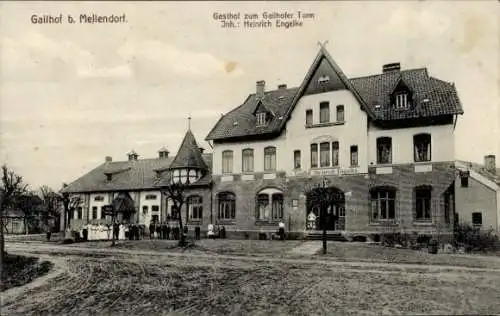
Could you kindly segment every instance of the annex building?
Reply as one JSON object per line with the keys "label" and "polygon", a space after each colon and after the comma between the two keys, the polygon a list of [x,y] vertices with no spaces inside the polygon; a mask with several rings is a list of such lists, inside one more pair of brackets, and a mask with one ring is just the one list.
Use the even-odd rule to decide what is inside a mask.
{"label": "annex building", "polygon": [[[349,79],[322,45],[299,87],[279,86],[275,89],[267,89],[264,80],[256,82],[256,90],[239,105],[220,118],[206,138],[213,147],[212,175],[215,213],[230,233],[274,230],[278,222],[283,221],[291,233],[306,234],[325,228],[332,233],[344,231],[374,234],[390,231],[403,231],[427,234],[438,231],[445,234],[452,231],[453,226],[455,179],[456,173],[454,158],[454,131],[458,116],[464,113],[454,84],[432,77],[426,69],[401,69],[399,63],[384,65],[380,74]],[[334,198],[323,215],[313,192],[319,186],[327,188]]]}

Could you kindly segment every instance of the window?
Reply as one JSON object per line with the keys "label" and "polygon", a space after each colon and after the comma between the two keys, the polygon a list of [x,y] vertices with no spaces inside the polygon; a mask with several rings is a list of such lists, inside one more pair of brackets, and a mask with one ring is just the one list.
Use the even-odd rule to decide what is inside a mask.
{"label": "window", "polygon": [[374,221],[387,220],[391,220],[395,219],[396,214],[395,209],[395,197],[396,193],[394,189],[377,188],[371,191],[371,220]]}
{"label": "window", "polygon": [[351,166],[358,166],[358,146],[356,145],[350,147],[350,156]]}
{"label": "window", "polygon": [[253,172],[254,170],[254,153],[253,149],[245,149],[243,150],[242,151],[242,172]]}
{"label": "window", "polygon": [[159,206],[157,205],[153,205],[152,208],[152,212],[155,213],[159,212]]}
{"label": "window", "polygon": [[318,166],[318,145],[316,144],[311,144],[311,168],[317,168]]}
{"label": "window", "polygon": [[295,150],[294,153],[294,169],[301,169],[301,154],[300,150]]}
{"label": "window", "polygon": [[461,187],[468,187],[469,180],[469,176],[468,172],[464,172],[460,171],[460,177],[461,183]]}
{"label": "window", "polygon": [[472,214],[472,222],[473,226],[482,226],[482,213],[480,212],[475,212],[473,213]]}
{"label": "window", "polygon": [[105,219],[106,217],[104,210],[104,206],[101,206],[100,213],[101,213],[100,216],[101,214],[101,219]]}
{"label": "window", "polygon": [[377,164],[391,164],[392,162],[392,139],[389,137],[379,137],[381,138],[377,138]]}
{"label": "window", "polygon": [[407,93],[399,93],[395,95],[395,107],[398,108],[407,108],[408,106],[408,97]]}
{"label": "window", "polygon": [[283,195],[280,190],[270,188],[263,190],[257,195],[256,212],[256,219],[260,221],[275,221],[283,219]]}
{"label": "window", "polygon": [[326,142],[320,144],[320,167],[329,167],[330,165],[330,143]]}
{"label": "window", "polygon": [[257,126],[262,126],[266,125],[266,114],[265,112],[261,112],[256,114],[257,122]]}
{"label": "window", "polygon": [[97,219],[98,216],[97,211],[98,210],[96,206],[93,206],[92,209],[92,214],[91,219]]}
{"label": "window", "polygon": [[276,169],[276,148],[274,147],[268,147],[264,149],[264,171],[275,171]]}
{"label": "window", "polygon": [[77,211],[76,214],[77,212],[76,216],[77,214],[77,219],[82,219],[83,217],[83,211],[82,207],[77,207]]}
{"label": "window", "polygon": [[320,123],[326,123],[330,121],[330,114],[329,103],[327,102],[321,102],[320,105]]}
{"label": "window", "polygon": [[330,80],[329,76],[320,76],[318,79],[318,83],[320,84],[324,84],[329,82]]}
{"label": "window", "polygon": [[227,150],[222,152],[222,173],[232,173],[233,171],[233,153],[231,150]]}
{"label": "window", "polygon": [[148,212],[148,206],[143,206],[142,209],[143,214],[147,214]]}
{"label": "window", "polygon": [[306,125],[308,126],[313,124],[313,112],[310,108],[309,110],[306,110]]}
{"label": "window", "polygon": [[231,220],[235,219],[236,205],[235,200],[235,196],[233,193],[227,192],[223,192],[225,193],[219,193],[218,196],[218,218],[222,220]]}
{"label": "window", "polygon": [[415,162],[419,162],[430,161],[431,159],[431,138],[430,134],[419,134],[414,136],[414,158]]}
{"label": "window", "polygon": [[343,122],[345,120],[344,113],[344,106],[342,105],[338,105],[336,108],[336,118],[337,122]]}
{"label": "window", "polygon": [[332,166],[338,166],[339,164],[339,142],[333,142],[332,145]]}
{"label": "window", "polygon": [[202,209],[203,211],[202,197],[198,196],[192,196],[187,198],[187,206],[188,213],[187,218],[190,220],[201,220],[202,218]]}
{"label": "window", "polygon": [[416,206],[415,215],[415,219],[419,221],[432,221],[431,214],[431,187],[417,187],[415,190],[415,208]]}
{"label": "window", "polygon": [[149,194],[151,195],[146,195],[145,198],[147,200],[156,200],[157,198],[157,196],[153,194]]}
{"label": "window", "polygon": [[102,196],[96,196],[94,199],[94,201],[100,202],[104,201],[104,197]]}

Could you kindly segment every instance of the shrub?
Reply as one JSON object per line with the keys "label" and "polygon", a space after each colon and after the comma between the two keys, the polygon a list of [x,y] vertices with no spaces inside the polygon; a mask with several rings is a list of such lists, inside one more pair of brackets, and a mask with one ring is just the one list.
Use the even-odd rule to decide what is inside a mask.
{"label": "shrub", "polygon": [[469,225],[465,224],[460,224],[455,227],[454,235],[455,243],[455,247],[463,246],[468,251],[493,251],[500,250],[500,245],[498,237],[493,230],[485,231],[481,231],[480,227],[473,227]]}

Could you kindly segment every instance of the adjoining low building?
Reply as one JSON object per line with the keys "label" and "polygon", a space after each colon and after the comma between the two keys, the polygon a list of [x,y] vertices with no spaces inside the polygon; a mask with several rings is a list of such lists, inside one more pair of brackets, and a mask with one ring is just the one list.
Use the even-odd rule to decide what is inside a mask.
{"label": "adjoining low building", "polygon": [[495,155],[485,155],[483,165],[475,163],[463,161],[456,161],[456,168],[460,171],[457,175],[455,190],[456,194],[455,203],[457,222],[480,228],[484,230],[493,230],[500,234],[500,168],[496,168]]}
{"label": "adjoining low building", "polygon": [[70,193],[72,200],[76,198],[80,201],[78,205],[74,205],[74,209],[69,216],[69,225],[71,229],[78,230],[88,223],[97,225],[109,223],[110,218],[106,216],[104,210],[106,205],[113,205],[117,212],[117,219],[122,222],[147,226],[152,222],[164,222],[169,221],[173,225],[177,224],[178,212],[172,206],[165,193],[161,189],[166,177],[166,171],[171,171],[181,178],[188,177],[192,180],[190,186],[184,191],[187,198],[186,213],[184,217],[190,224],[197,225],[208,224],[210,218],[211,200],[210,195],[211,181],[210,171],[211,163],[211,154],[203,153],[203,149],[198,146],[192,132],[188,130],[176,156],[171,158],[167,149],[163,148],[159,150],[157,158],[139,159],[139,155],[134,151],[129,152],[127,161],[112,161],[111,157],[106,157],[105,162],[65,187],[62,191]]}

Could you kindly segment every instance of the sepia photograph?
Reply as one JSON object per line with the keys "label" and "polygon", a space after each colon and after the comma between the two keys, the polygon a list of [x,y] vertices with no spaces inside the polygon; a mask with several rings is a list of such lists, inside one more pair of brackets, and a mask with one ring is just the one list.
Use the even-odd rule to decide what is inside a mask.
{"label": "sepia photograph", "polygon": [[500,164],[495,162],[500,153],[500,1],[3,1],[0,8],[0,315],[500,315]]}

